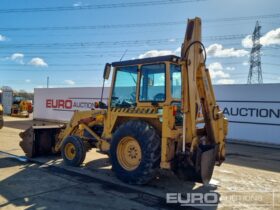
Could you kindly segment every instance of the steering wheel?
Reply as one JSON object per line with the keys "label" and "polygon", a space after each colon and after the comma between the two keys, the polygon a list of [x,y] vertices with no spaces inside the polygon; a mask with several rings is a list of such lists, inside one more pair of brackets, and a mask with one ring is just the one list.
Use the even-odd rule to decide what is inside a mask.
{"label": "steering wheel", "polygon": [[165,94],[161,93],[159,93],[154,96],[154,101],[165,101]]}

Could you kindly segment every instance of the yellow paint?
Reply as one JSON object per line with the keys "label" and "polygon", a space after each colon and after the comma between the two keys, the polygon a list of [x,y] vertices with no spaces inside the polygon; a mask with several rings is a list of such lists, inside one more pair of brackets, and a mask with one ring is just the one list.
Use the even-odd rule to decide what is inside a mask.
{"label": "yellow paint", "polygon": [[128,137],[124,137],[119,143],[117,147],[117,156],[119,164],[126,170],[128,171],[132,171],[136,169],[140,164],[142,156],[142,153],[141,148],[138,142],[133,137],[127,136]]}
{"label": "yellow paint", "polygon": [[67,143],[64,148],[64,152],[67,159],[69,160],[73,160],[75,158],[76,154],[76,150],[74,144],[70,143]]}

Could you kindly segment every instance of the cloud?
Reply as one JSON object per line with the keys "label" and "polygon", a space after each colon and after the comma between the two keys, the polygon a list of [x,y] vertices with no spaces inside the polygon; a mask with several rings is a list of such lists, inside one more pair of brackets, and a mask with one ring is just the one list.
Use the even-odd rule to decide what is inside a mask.
{"label": "cloud", "polygon": [[245,61],[241,64],[244,66],[248,66],[250,64],[246,61]]}
{"label": "cloud", "polygon": [[42,58],[36,57],[37,58],[32,58],[28,64],[33,66],[40,67],[47,67],[48,65]]}
{"label": "cloud", "polygon": [[175,55],[180,56],[181,52],[181,47],[178,47],[174,52]]}
{"label": "cloud", "polygon": [[75,81],[71,80],[64,80],[64,83],[68,85],[74,85],[75,83]]}
{"label": "cloud", "polygon": [[8,59],[9,59],[18,63],[23,64],[24,64],[23,57],[24,59],[24,54],[20,53],[15,53],[11,55]]}
{"label": "cloud", "polygon": [[208,66],[208,68],[212,79],[227,78],[231,77],[230,76],[229,74],[224,72],[223,70],[223,66],[220,64],[222,63],[216,62],[212,63]]}
{"label": "cloud", "polygon": [[280,28],[277,29],[273,30],[272,30],[268,32],[263,36],[262,36],[260,40],[261,44],[265,46],[274,45],[274,44],[279,45],[280,43]]}
{"label": "cloud", "polygon": [[[280,28],[278,28],[273,30],[272,30],[268,32],[260,38],[260,43],[264,46],[276,45],[280,45]],[[251,35],[247,35],[242,41],[242,46],[246,48],[251,48],[253,44],[252,40],[252,36]]]}
{"label": "cloud", "polygon": [[235,69],[235,67],[226,67],[226,70],[229,71],[234,71]]}
{"label": "cloud", "polygon": [[175,51],[167,50],[151,50],[139,55],[138,57],[139,59],[153,57],[168,55],[175,55],[179,56],[181,52],[181,47],[177,48]]}
{"label": "cloud", "polygon": [[242,57],[247,55],[250,53],[247,51],[242,49],[226,48],[225,48],[220,44],[215,43],[215,44],[210,45],[206,50],[208,56],[217,57]]}
{"label": "cloud", "polygon": [[25,54],[19,53],[15,53],[11,55],[11,60],[23,59],[24,55]]}
{"label": "cloud", "polygon": [[175,42],[177,40],[174,38],[172,38],[167,41],[171,42]]}
{"label": "cloud", "polygon": [[175,53],[169,50],[160,50],[162,51],[156,50],[150,50],[152,51],[148,51],[143,54],[139,55],[138,59],[139,57],[140,59],[144,58],[155,57],[159,56],[170,55]]}
{"label": "cloud", "polygon": [[77,2],[73,4],[73,7],[77,7],[82,6],[82,2]]}
{"label": "cloud", "polygon": [[15,53],[11,55],[11,56],[3,58],[2,60],[8,60],[13,61],[17,63],[24,64],[23,57],[24,59],[24,54],[20,53]]}
{"label": "cloud", "polygon": [[8,39],[6,37],[0,34],[0,41],[6,41]]}
{"label": "cloud", "polygon": [[231,79],[221,79],[216,82],[218,84],[234,84],[235,82],[235,80]]}
{"label": "cloud", "polygon": [[[210,73],[212,79],[216,79],[215,83],[218,84],[234,84],[236,80],[230,79],[230,74],[224,72],[224,69],[221,63],[217,62],[213,62],[215,63],[212,63],[208,66]],[[228,67],[225,69],[231,71],[235,69],[234,67]]]}
{"label": "cloud", "polygon": [[[15,53],[10,56],[11,57],[6,57],[5,60],[9,60],[22,64],[22,65],[25,64],[24,59],[25,55],[22,53]],[[48,65],[44,60],[44,59],[37,57],[33,58],[27,63],[30,65],[38,67],[47,67]]]}
{"label": "cloud", "polygon": [[30,83],[32,81],[30,79],[26,79],[25,81],[26,83]]}
{"label": "cloud", "polygon": [[241,42],[243,47],[247,48],[251,48],[253,44],[252,41],[252,36],[251,35],[247,35]]}

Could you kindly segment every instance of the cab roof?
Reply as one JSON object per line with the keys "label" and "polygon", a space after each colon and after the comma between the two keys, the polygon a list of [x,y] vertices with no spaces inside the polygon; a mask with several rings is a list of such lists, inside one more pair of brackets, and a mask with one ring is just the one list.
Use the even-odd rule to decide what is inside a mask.
{"label": "cab roof", "polygon": [[130,60],[117,62],[113,62],[112,65],[114,67],[126,66],[133,65],[146,64],[151,63],[164,62],[168,61],[179,62],[177,61],[181,58],[180,57],[173,55],[169,55],[165,56],[161,56],[148,58],[140,59]]}

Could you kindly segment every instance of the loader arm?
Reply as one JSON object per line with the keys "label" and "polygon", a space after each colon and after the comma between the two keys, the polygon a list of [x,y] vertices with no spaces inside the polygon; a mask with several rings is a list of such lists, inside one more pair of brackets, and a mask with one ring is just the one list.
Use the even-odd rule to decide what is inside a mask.
{"label": "loader arm", "polygon": [[104,110],[91,110],[87,111],[75,111],[70,121],[67,125],[65,129],[61,132],[60,133],[58,137],[58,141],[55,146],[55,151],[60,151],[62,145],[64,140],[69,136],[74,133],[75,130],[80,128],[82,130],[86,130],[99,141],[104,141],[104,140],[100,138],[97,134],[90,130],[88,126],[88,121],[92,125],[100,123],[103,123],[103,117],[106,113],[106,111]]}
{"label": "loader arm", "polygon": [[185,152],[185,143],[191,143],[191,153],[201,142],[198,137],[197,120],[197,116],[200,109],[201,109],[203,116],[205,138],[204,139],[204,144],[215,144],[218,146],[218,150],[216,160],[220,163],[224,160],[225,156],[224,152],[225,138],[227,131],[227,120],[224,116],[218,105],[217,105],[209,72],[205,66],[206,55],[205,49],[201,41],[201,19],[196,17],[197,18],[189,20],[184,41],[182,45],[181,58],[185,64],[182,69],[182,100],[183,122],[183,152]]}

